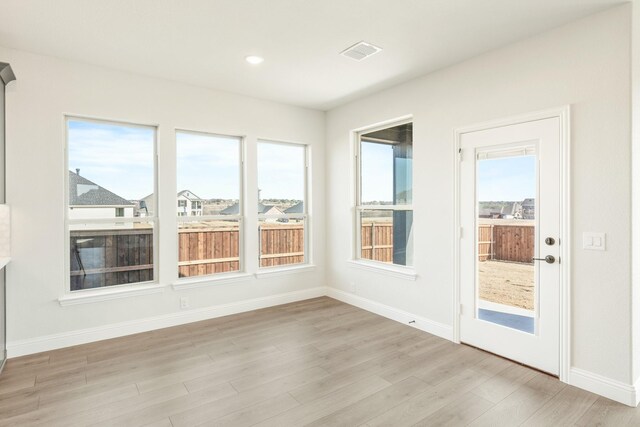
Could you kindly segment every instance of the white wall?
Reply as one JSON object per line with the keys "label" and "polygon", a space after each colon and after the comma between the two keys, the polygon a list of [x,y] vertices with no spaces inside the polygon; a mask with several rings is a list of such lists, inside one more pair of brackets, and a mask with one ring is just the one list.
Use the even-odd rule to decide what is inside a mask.
{"label": "white wall", "polygon": [[[130,325],[141,319],[176,319],[180,314],[179,296],[190,296],[191,309],[197,310],[251,299],[307,290],[324,285],[324,234],[323,201],[324,139],[324,113],[106,69],[8,49],[0,48],[0,59],[10,63],[18,78],[7,90],[7,201],[12,207],[12,262],[8,269],[8,333],[9,349],[37,348],[42,337],[58,337],[44,346],[62,342],[57,338],[66,337],[72,342],[78,331],[87,328],[100,328],[126,321]],[[59,305],[58,298],[65,292],[64,197],[64,121],[64,113],[158,125],[160,207],[159,233],[161,237],[159,279],[161,285],[169,285],[177,278],[175,128],[246,136],[247,160],[246,199],[249,207],[257,199],[255,149],[258,138],[309,143],[312,147],[312,200],[310,204],[313,228],[313,255],[317,270],[275,277],[255,278],[228,284],[214,284],[205,288],[175,291],[169,286],[162,293],[63,307]],[[247,271],[254,272],[257,267],[257,221],[255,209],[248,209],[246,228]]]}
{"label": "white wall", "polygon": [[[631,193],[630,146],[630,6],[622,6],[475,58],[424,77],[337,108],[327,113],[327,209],[328,285],[344,292],[356,289],[358,296],[435,322],[448,329],[453,323],[454,173],[453,132],[455,128],[571,104],[572,162],[572,295],[572,366],[626,384],[631,383],[631,328],[630,197]],[[349,136],[351,130],[406,115],[414,116],[414,260],[418,279],[414,282],[349,267],[352,230],[352,166]],[[607,232],[607,252],[589,252],[581,249],[583,231]]]}
{"label": "white wall", "polygon": [[[636,388],[640,387],[640,0],[634,0],[632,14],[632,146],[632,234],[632,310],[633,368],[632,377]],[[640,393],[637,394],[636,404],[640,399]]]}

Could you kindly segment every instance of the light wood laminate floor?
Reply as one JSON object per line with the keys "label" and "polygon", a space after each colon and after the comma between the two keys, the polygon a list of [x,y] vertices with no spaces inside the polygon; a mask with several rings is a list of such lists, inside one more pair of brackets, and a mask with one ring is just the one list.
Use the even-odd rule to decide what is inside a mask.
{"label": "light wood laminate floor", "polygon": [[504,426],[541,426],[640,425],[639,411],[566,385],[549,376],[470,347],[458,345],[332,299],[324,297],[271,308],[9,360],[0,380],[0,426],[85,426],[191,426],[196,425],[235,426],[435,426],[439,425]]}

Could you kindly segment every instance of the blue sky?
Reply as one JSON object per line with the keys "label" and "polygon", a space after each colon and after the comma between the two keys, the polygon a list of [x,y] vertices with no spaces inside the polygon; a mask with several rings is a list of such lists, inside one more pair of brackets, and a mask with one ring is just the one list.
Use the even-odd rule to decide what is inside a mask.
{"label": "blue sky", "polygon": [[101,186],[128,200],[136,200],[145,197],[153,192],[153,152],[154,130],[150,128],[116,125],[95,122],[75,121],[69,121],[68,130],[68,168],[74,172],[79,167],[81,175]]}
{"label": "blue sky", "polygon": [[[73,171],[79,167],[81,175],[123,197],[132,200],[140,199],[153,192],[153,129],[149,128],[80,121],[69,121],[69,169]],[[189,189],[202,198],[238,199],[239,195],[239,142],[237,138],[201,134],[177,133],[177,190]],[[262,199],[302,199],[304,192],[304,147],[297,145],[260,142],[258,146],[258,181]],[[480,201],[516,201],[535,196],[535,156],[520,156],[479,161],[478,170],[478,193]],[[362,199],[364,203],[374,201],[393,201],[393,158],[391,145],[366,143],[362,145]]]}
{"label": "blue sky", "polygon": [[365,204],[376,201],[392,203],[393,199],[393,148],[390,144],[370,143],[366,142],[361,144],[361,202]]}
{"label": "blue sky", "polygon": [[287,199],[302,200],[304,196],[305,151],[304,147],[300,145],[258,142],[258,185],[261,199]]}
{"label": "blue sky", "polygon": [[521,201],[527,198],[535,198],[536,181],[535,156],[518,156],[484,160],[478,162],[477,174],[478,180],[478,201]]}
{"label": "blue sky", "polygon": [[205,199],[217,198],[238,200],[240,192],[240,139],[236,138],[213,135],[197,134],[178,132],[176,137],[177,167],[177,187],[178,191],[189,189],[199,197]]}
{"label": "blue sky", "polygon": [[[69,139],[69,169],[73,171],[78,167],[82,176],[126,199],[137,200],[153,193],[153,152],[154,130],[149,128],[82,121],[69,121],[68,131]],[[177,169],[177,191],[188,189],[201,198],[239,199],[240,189],[239,165],[240,161],[239,138],[178,132],[176,137]],[[278,198],[302,200],[304,193],[304,147],[299,145],[274,144],[261,142],[258,147],[259,162],[258,177],[262,198]]]}

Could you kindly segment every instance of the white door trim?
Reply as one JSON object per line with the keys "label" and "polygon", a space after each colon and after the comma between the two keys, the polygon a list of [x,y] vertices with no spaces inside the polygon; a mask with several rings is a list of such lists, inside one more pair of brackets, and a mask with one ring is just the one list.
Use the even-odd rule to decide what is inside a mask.
{"label": "white door trim", "polygon": [[454,187],[454,257],[453,318],[453,341],[460,344],[460,232],[461,228],[460,217],[460,142],[463,134],[472,132],[552,118],[558,118],[560,122],[560,166],[561,186],[560,190],[561,206],[560,242],[561,240],[560,286],[559,379],[568,384],[570,367],[570,336],[571,332],[570,323],[570,286],[571,282],[570,273],[570,245],[571,241],[570,216],[570,105],[562,107],[463,127],[454,130],[454,168],[455,172]]}

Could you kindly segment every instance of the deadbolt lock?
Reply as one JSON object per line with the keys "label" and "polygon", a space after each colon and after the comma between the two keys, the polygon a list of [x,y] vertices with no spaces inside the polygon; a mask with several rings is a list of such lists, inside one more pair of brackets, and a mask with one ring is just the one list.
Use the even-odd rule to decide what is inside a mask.
{"label": "deadbolt lock", "polygon": [[545,239],[545,243],[550,246],[553,246],[555,243],[555,239],[552,237],[548,237]]}

